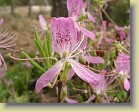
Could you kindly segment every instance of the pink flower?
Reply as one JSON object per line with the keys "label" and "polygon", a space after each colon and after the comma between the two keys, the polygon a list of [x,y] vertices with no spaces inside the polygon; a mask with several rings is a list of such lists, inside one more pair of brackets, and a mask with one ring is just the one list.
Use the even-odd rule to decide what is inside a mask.
{"label": "pink flower", "polygon": [[41,29],[45,31],[47,30],[47,24],[43,16],[41,15],[39,15],[39,21]]}
{"label": "pink flower", "polygon": [[117,74],[118,73],[121,71],[127,71],[129,74],[130,70],[130,56],[129,56],[126,54],[120,54],[117,56],[116,65],[117,66],[115,70],[116,70]]}
{"label": "pink flower", "polygon": [[[38,79],[36,83],[36,87],[35,87],[37,94],[43,87],[47,86],[48,83],[52,82],[52,81],[60,72],[65,62],[71,63],[70,64],[74,72],[84,81],[90,84],[95,85],[99,84],[101,80],[99,75],[96,74],[90,70],[85,67],[81,64],[75,60],[73,60],[74,55],[75,56],[74,52],[75,54],[78,50],[78,49],[82,43],[84,39],[84,35],[83,34],[79,41],[77,38],[77,30],[75,25],[73,21],[70,17],[66,18],[62,17],[58,18],[53,17],[55,18],[52,18],[51,25],[50,29],[52,34],[52,45],[54,49],[54,51],[58,53],[60,56],[61,60],[60,60],[48,70]],[[90,56],[89,60],[92,61],[92,59]],[[103,61],[103,60],[104,59],[100,60]]]}
{"label": "pink flower", "polygon": [[126,35],[125,30],[124,32],[124,28],[117,26],[115,26],[115,28],[119,33],[121,42],[122,41],[125,39]]}
{"label": "pink flower", "polygon": [[[69,17],[71,17],[74,21],[74,23],[76,27],[78,30],[79,31],[83,33],[84,35],[85,36],[86,36],[92,39],[93,41],[95,36],[92,32],[91,32],[85,29],[84,27],[80,26],[80,23],[77,23],[77,21],[80,16],[85,10],[85,8],[86,4],[81,0],[67,0],[67,7],[69,15]],[[90,14],[89,18],[90,16],[90,19],[94,19],[93,18]]]}
{"label": "pink flower", "polygon": [[119,75],[123,77],[124,85],[125,90],[128,91],[130,90],[130,57],[126,54],[119,54],[116,61],[117,68],[115,69],[118,74],[119,72]]}
{"label": "pink flower", "polygon": [[85,10],[85,7],[83,6],[85,6],[82,0],[67,0],[67,7],[69,15],[69,17],[71,17],[75,20],[76,20],[80,17],[81,13]]}

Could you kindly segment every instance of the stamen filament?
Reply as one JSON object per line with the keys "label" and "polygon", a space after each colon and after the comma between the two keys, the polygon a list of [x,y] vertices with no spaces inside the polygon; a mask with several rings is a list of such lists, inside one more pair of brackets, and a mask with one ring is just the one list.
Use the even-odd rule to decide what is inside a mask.
{"label": "stamen filament", "polygon": [[49,59],[52,59],[56,61],[58,61],[57,58],[51,57],[45,57],[41,58],[35,57],[37,58],[31,58],[25,59],[17,58],[11,55],[11,53],[9,53],[9,57],[15,60],[23,61],[34,60]]}
{"label": "stamen filament", "polygon": [[83,37],[81,41],[75,49],[70,53],[68,57],[70,58],[71,55],[79,48],[82,43],[84,39],[84,34]]}

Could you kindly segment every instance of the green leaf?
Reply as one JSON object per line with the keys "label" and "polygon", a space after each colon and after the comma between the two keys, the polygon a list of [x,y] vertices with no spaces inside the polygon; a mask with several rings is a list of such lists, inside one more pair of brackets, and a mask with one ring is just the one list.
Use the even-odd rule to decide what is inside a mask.
{"label": "green leaf", "polygon": [[125,102],[127,95],[126,91],[125,90],[121,90],[123,91],[119,92],[118,96],[117,94],[117,98],[118,98],[120,102]]}
{"label": "green leaf", "polygon": [[35,38],[42,49],[43,48],[42,41],[41,43],[40,37],[38,33],[37,29],[35,29]]}
{"label": "green leaf", "polygon": [[48,51],[50,58],[52,55],[52,43],[51,36],[49,31],[47,31],[47,45]]}
{"label": "green leaf", "polygon": [[[35,42],[37,49],[38,49],[41,56],[42,57],[46,57],[45,52],[44,53],[43,49],[37,40],[35,40]],[[48,59],[44,59],[46,69],[47,69],[51,66],[49,64],[49,60]]]}

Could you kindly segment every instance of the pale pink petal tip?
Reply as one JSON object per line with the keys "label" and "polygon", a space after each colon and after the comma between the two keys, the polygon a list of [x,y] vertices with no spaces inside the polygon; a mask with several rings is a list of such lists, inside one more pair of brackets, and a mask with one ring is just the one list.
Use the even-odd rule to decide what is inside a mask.
{"label": "pale pink petal tip", "polygon": [[65,101],[68,103],[77,103],[77,101],[69,98],[67,97],[65,97]]}
{"label": "pale pink petal tip", "polygon": [[40,25],[43,30],[46,30],[47,26],[47,24],[43,16],[41,15],[39,15],[39,19]]}
{"label": "pale pink petal tip", "polygon": [[129,91],[130,89],[130,81],[127,79],[125,79],[124,82],[124,87],[126,91]]}

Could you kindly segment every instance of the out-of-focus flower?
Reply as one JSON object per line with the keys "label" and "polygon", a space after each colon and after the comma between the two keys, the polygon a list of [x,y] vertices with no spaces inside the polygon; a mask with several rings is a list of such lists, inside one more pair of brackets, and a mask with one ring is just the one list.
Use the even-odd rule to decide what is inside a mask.
{"label": "out-of-focus flower", "polygon": [[119,72],[119,77],[120,75],[123,79],[124,83],[124,87],[126,91],[129,91],[130,89],[130,57],[126,54],[119,54],[117,58],[116,63],[117,68],[115,69],[118,74]]}
{"label": "out-of-focus flower", "polygon": [[[8,49],[13,46],[15,45],[15,39],[17,39],[13,37],[16,36],[12,33],[7,32],[6,30],[4,31],[0,29],[0,46],[1,49]],[[3,57],[1,53],[0,54],[0,60],[1,74],[2,77],[3,72],[4,71],[8,70],[7,69],[6,64]],[[1,27],[3,23],[3,19],[0,19],[0,27],[1,29]]]}
{"label": "out-of-focus flower", "polygon": [[120,27],[116,25],[115,28],[119,33],[120,39],[120,41],[123,41],[125,39],[126,35],[125,31],[123,27]]}
{"label": "out-of-focus flower", "polygon": [[31,64],[27,61],[26,60],[23,64],[23,66],[24,66],[29,69],[31,68]]}
{"label": "out-of-focus flower", "polygon": [[85,6],[83,1],[81,0],[67,0],[67,7],[69,15],[69,17],[71,17],[75,20],[77,20],[81,15],[81,14],[85,9],[85,7],[83,6]]}
{"label": "out-of-focus flower", "polygon": [[[62,17],[58,18],[53,17],[51,23],[51,27],[50,27],[52,35],[52,45],[54,49],[54,51],[58,53],[62,59],[59,61],[48,70],[38,79],[36,83],[36,87],[35,87],[37,94],[43,87],[47,86],[48,83],[52,82],[53,79],[59,74],[62,69],[63,65],[67,62],[70,64],[74,72],[84,81],[95,86],[96,85],[98,85],[101,81],[101,79],[99,75],[95,73],[88,69],[77,61],[76,61],[73,59],[75,55],[78,54],[77,50],[81,45],[84,39],[84,35],[81,35],[81,37],[79,41],[77,38],[77,29],[73,21],[70,17],[66,18]],[[101,61],[103,61],[104,63],[104,61],[101,57]],[[90,59],[92,62],[91,58],[90,56]],[[75,52],[76,54],[74,54]],[[100,60],[100,57],[99,58]]]}
{"label": "out-of-focus flower", "polygon": [[[86,4],[81,0],[67,0],[67,7],[69,15],[69,17],[70,17],[75,21],[73,21],[75,25],[78,30],[79,31],[83,33],[83,35],[88,37],[92,39],[93,40],[94,40],[94,36],[95,37],[93,33],[92,32],[87,30],[79,24],[81,23],[79,22],[77,23],[78,18],[81,16],[81,13],[82,15],[85,10],[85,8]],[[91,15],[90,16],[91,18]]]}
{"label": "out-of-focus flower", "polygon": [[39,15],[39,22],[42,30],[46,31],[47,29],[47,24],[43,16],[41,15]]}
{"label": "out-of-focus flower", "polygon": [[95,18],[89,13],[91,12],[87,12],[87,15],[90,20],[94,23],[95,23]]}
{"label": "out-of-focus flower", "polygon": [[8,87],[12,85],[13,84],[13,80],[11,79],[7,80],[9,79],[4,79],[4,82]]}

